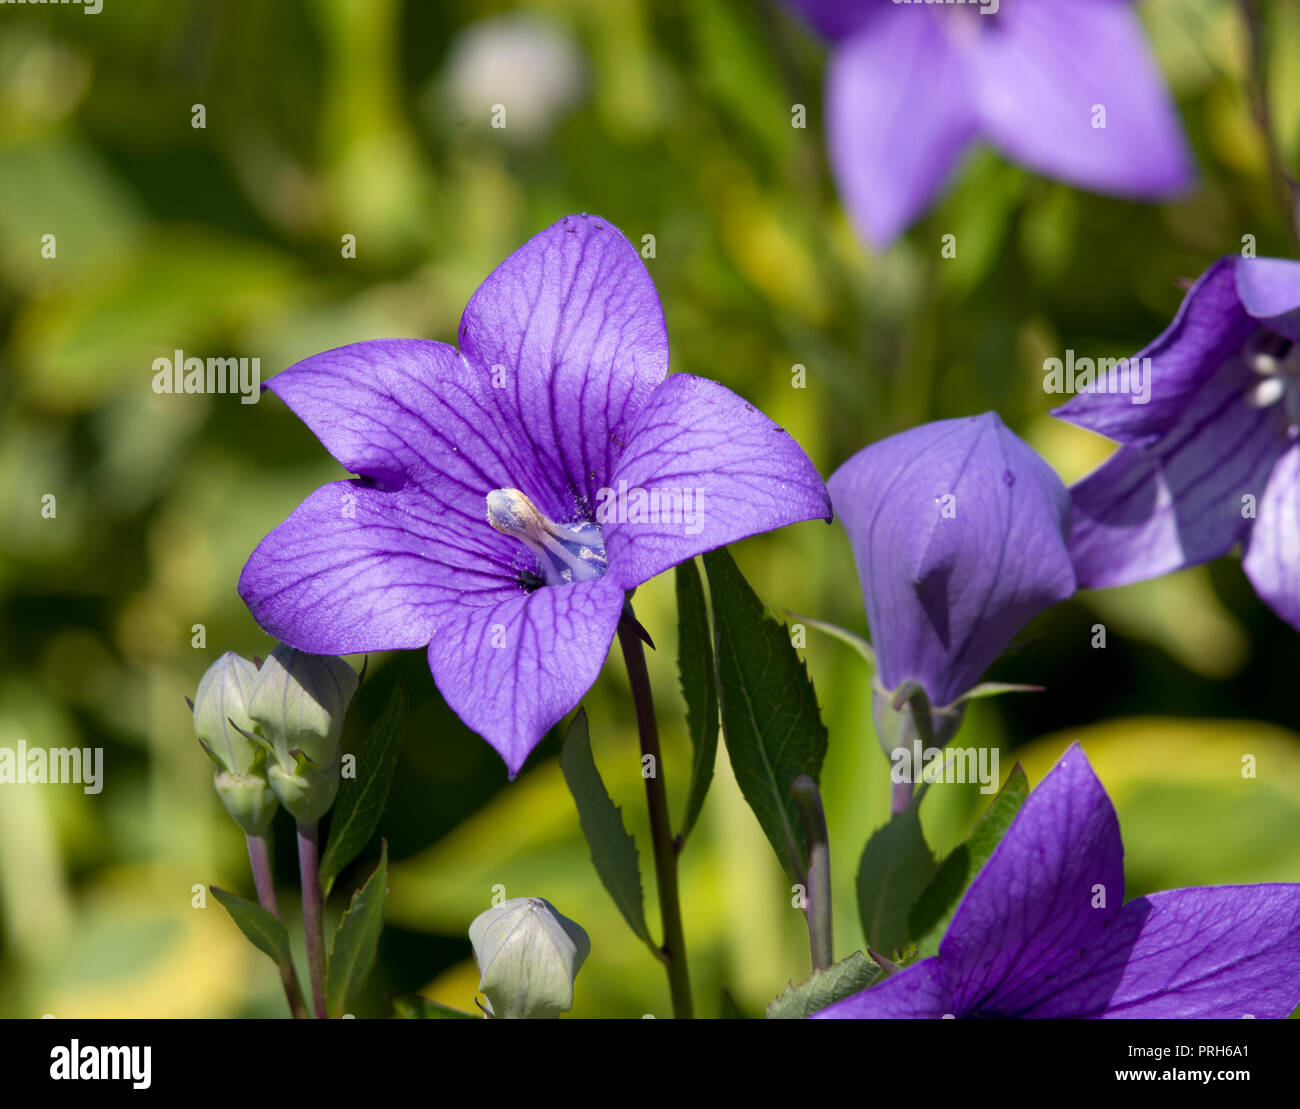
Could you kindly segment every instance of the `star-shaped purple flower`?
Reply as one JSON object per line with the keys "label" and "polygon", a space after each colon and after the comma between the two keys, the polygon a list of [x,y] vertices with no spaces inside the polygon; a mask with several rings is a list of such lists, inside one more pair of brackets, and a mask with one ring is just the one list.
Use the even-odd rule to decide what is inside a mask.
{"label": "star-shaped purple flower", "polygon": [[848,532],[857,563],[876,657],[878,683],[889,692],[909,681],[919,683],[933,706],[949,706],[971,689],[1020,628],[1042,610],[1073,595],[1076,581],[1066,545],[1070,510],[1068,493],[1054,471],[991,412],[981,416],[932,422],[870,445],[842,465],[828,481],[835,512]]}
{"label": "star-shaped purple flower", "polygon": [[825,95],[829,160],[843,201],[864,239],[878,247],[886,246],[930,206],[971,142],[988,141],[1011,159],[1041,173],[1093,191],[1137,198],[1161,197],[1177,191],[1193,177],[1193,167],[1178,117],[1152,59],[1131,0],[1010,0],[939,4],[882,0],[788,0],[833,42]]}
{"label": "star-shaped purple flower", "polygon": [[1114,808],[1080,747],[1075,743],[1032,794],[960,903],[936,954],[814,1015],[826,1018],[1238,1018],[1284,1018],[1300,1003],[1300,883],[1190,888],[1152,894],[1124,904],[1123,847]]}
{"label": "star-shaped purple flower", "polygon": [[1230,256],[1215,263],[1191,288],[1170,328],[1128,362],[1149,359],[1149,403],[1135,405],[1133,392],[1081,392],[1054,414],[1124,444],[1108,461],[1073,487],[1074,513],[1071,551],[1082,587],[1111,587],[1151,578],[1220,557],[1240,541],[1245,544],[1243,568],[1261,598],[1281,617],[1300,630],[1300,263]]}
{"label": "star-shaped purple flower", "polygon": [[359,477],[319,488],[256,548],[240,576],[239,591],[262,628],[300,650],[331,655],[425,647],[436,685],[457,714],[501,754],[512,777],[542,737],[587,692],[604,662],[629,590],[679,562],[741,538],[803,520],[830,517],[828,494],[814,467],[789,435],[735,394],[710,380],[667,372],[668,348],[662,308],[640,256],[617,229],[600,218],[570,215],[526,243],[492,273],[469,301],[459,328],[460,349],[427,340],[381,340],[357,343],[308,358],[275,376],[266,386],[292,408],[340,463]]}

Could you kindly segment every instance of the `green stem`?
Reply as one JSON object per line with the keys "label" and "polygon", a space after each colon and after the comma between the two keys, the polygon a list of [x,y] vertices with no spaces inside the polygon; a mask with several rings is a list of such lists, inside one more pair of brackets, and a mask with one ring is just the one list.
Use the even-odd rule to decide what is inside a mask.
{"label": "green stem", "polygon": [[323,897],[319,881],[319,832],[318,821],[299,822],[297,835],[302,894],[303,918],[314,1011],[319,1020],[327,1017],[325,994],[325,957],[323,923]]}
{"label": "green stem", "polygon": [[[936,746],[930,702],[923,689],[914,683],[906,683],[895,695],[902,698],[895,703],[895,709],[901,709],[901,701],[905,699],[909,707],[911,718],[923,751]],[[916,786],[916,781],[906,781],[893,784],[891,794],[891,815],[896,815],[906,810],[912,802]],[[919,772],[919,768],[914,768],[914,778]],[[907,690],[906,685],[915,687]]]}
{"label": "green stem", "polygon": [[[266,835],[245,834],[250,863],[261,907],[275,917],[280,919],[273,878],[268,841]],[[308,1016],[295,969],[290,960],[279,965],[282,983],[291,1014],[294,1019],[303,1019]]]}
{"label": "green stem", "polygon": [[642,757],[650,756],[650,774],[643,773],[648,806],[664,941],[660,953],[666,967],[674,1016],[680,1019],[692,1019],[693,1008],[678,886],[677,845],[673,836],[651,689],[639,630],[628,604],[618,627],[618,637],[625,661],[635,707]]}
{"label": "green stem", "polygon": [[1268,62],[1262,14],[1257,0],[1241,0],[1241,7],[1248,34],[1250,53],[1250,87],[1255,118],[1263,137],[1269,166],[1270,188],[1279,202],[1285,226],[1294,240],[1300,241],[1300,230],[1296,224],[1295,200],[1283,166],[1271,104],[1267,67]]}
{"label": "green stem", "polygon": [[805,913],[809,934],[813,970],[827,970],[833,962],[831,883],[828,837],[824,810],[816,782],[809,775],[800,775],[792,784],[791,789],[800,816],[808,851],[808,863],[806,879]]}

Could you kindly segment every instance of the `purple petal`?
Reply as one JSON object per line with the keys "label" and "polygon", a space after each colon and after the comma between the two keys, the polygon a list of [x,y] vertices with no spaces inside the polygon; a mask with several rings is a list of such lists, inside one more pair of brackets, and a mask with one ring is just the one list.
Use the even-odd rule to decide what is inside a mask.
{"label": "purple petal", "polygon": [[1219,557],[1250,533],[1251,521],[1242,517],[1244,494],[1260,495],[1285,444],[1281,435],[1280,406],[1264,409],[1251,408],[1245,396],[1251,373],[1241,364],[1229,362],[1192,396],[1184,413],[1168,434],[1149,448],[1123,447],[1098,469],[1071,488],[1074,510],[1070,549],[1082,589],[1131,584]]}
{"label": "purple petal", "polygon": [[[865,240],[884,248],[931,204],[976,132],[975,98],[965,58],[954,46],[934,12],[904,8],[889,9],[837,47],[829,63],[826,94],[828,153],[842,201]],[[916,87],[916,74],[926,74],[923,92]]]}
{"label": "purple petal", "polygon": [[[1193,178],[1194,169],[1177,113],[1147,46],[1141,24],[1131,4],[1105,0],[1004,0],[1000,14],[980,21],[978,46],[970,51],[982,133],[1015,160],[1038,171],[1096,191],[1136,197],[1164,196],[1180,189]],[[1094,127],[1094,115],[1101,106],[1106,110],[1105,127]]]}
{"label": "purple petal", "polygon": [[1020,628],[1036,614],[1073,594],[1076,582],[1064,539],[1069,527],[1069,498],[1057,475],[991,412],[980,417],[942,421],[918,427],[867,447],[842,466],[828,481],[834,507],[853,545],[883,685],[890,690],[909,678],[921,683],[935,705],[945,705],[970,688]]}
{"label": "purple petal", "polygon": [[630,430],[614,483],[598,494],[597,523],[602,523],[611,576],[622,588],[631,589],[675,564],[742,538],[802,520],[831,517],[830,501],[823,481],[800,447],[786,432],[736,394],[711,380],[676,373],[656,389]]}
{"label": "purple petal", "polygon": [[940,946],[939,957],[956,980],[958,1015],[1012,1017],[1028,1013],[1052,994],[1054,977],[1070,974],[1096,945],[1119,912],[1124,893],[1123,848],[1114,808],[1078,744],[1073,744],[1035,790],[963,899]]}
{"label": "purple petal", "polygon": [[510,572],[508,540],[483,524],[471,534],[449,526],[448,517],[420,490],[409,486],[386,493],[357,481],[341,481],[317,489],[252,552],[241,574],[238,590],[258,624],[275,637],[300,650],[324,655],[425,647],[433,636],[435,611],[441,602],[453,602],[468,591],[505,596],[520,594],[516,575]]}
{"label": "purple petal", "polygon": [[1288,260],[1266,258],[1262,259],[1238,259],[1236,266],[1236,282],[1241,301],[1247,312],[1268,327],[1294,341],[1300,341],[1300,263]]}
{"label": "purple petal", "polygon": [[1268,478],[1264,493],[1257,504],[1257,518],[1251,530],[1243,561],[1243,568],[1259,596],[1283,619],[1300,631],[1300,442],[1292,444],[1277,462]]}
{"label": "purple petal", "polygon": [[487,603],[455,603],[439,606],[439,625],[429,645],[429,663],[437,686],[454,712],[503,756],[512,779],[549,728],[574,707],[593,684],[605,661],[624,603],[624,592],[607,577],[568,585],[543,587]]}
{"label": "purple petal", "polygon": [[1158,339],[1133,356],[1133,360],[1150,359],[1150,401],[1145,404],[1135,403],[1132,395],[1096,392],[1079,394],[1052,413],[1062,419],[1121,442],[1145,447],[1169,432],[1179,420],[1199,389],[1228,362],[1237,360],[1244,342],[1259,327],[1242,306],[1238,293],[1237,258],[1231,256],[1219,260],[1200,277],[1184,299],[1173,322]]}
{"label": "purple petal", "polygon": [[812,1014],[812,1019],[940,1019],[953,1012],[949,977],[940,961],[935,958],[927,958],[884,980],[876,985]]}
{"label": "purple petal", "polygon": [[515,250],[480,286],[464,312],[459,333],[461,350],[475,368],[501,384],[496,393],[503,410],[528,439],[532,456],[528,475],[515,475],[511,487],[520,488],[555,519],[568,518],[593,503],[597,488],[608,484],[625,439],[639,411],[667,373],[668,349],[664,320],[657,293],[637,250],[612,225],[593,216],[568,216]]}
{"label": "purple petal", "polygon": [[1074,1013],[1115,1018],[1286,1018],[1300,1003],[1300,886],[1294,883],[1175,889],[1135,900],[1124,906],[1120,925],[1107,950],[1111,962],[1123,966],[1120,979],[1104,1008]]}
{"label": "purple petal", "polygon": [[836,40],[849,35],[883,12],[885,7],[874,0],[786,0],[786,6],[801,13],[805,19],[829,39]]}
{"label": "purple petal", "polygon": [[379,340],[356,343],[307,358],[270,379],[266,387],[286,402],[342,465],[384,489],[416,485],[450,510],[483,524],[487,491],[512,484],[518,471],[531,466],[531,449],[499,408],[499,391],[492,389],[489,376],[469,366],[454,348],[441,343],[417,340]]}

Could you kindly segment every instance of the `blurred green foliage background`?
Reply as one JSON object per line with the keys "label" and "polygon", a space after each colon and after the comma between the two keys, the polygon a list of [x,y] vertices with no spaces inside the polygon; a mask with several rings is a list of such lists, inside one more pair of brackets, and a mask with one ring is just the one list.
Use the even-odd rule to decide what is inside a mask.
{"label": "blurred green foliage background", "polygon": [[[1201,182],[1181,202],[1148,207],[1079,193],[976,152],[941,205],[886,255],[871,255],[854,238],[828,179],[820,122],[823,44],[768,0],[543,0],[528,4],[367,0],[107,0],[93,18],[76,7],[0,6],[0,745],[104,747],[105,789],[91,797],[76,786],[0,786],[0,1016],[282,1015],[277,975],[214,903],[194,908],[195,887],[211,882],[251,894],[242,837],[219,806],[183,700],[219,652],[270,649],[234,591],[239,568],[256,541],[339,468],[279,401],[153,394],[151,361],[172,352],[260,358],[264,377],[325,348],[377,336],[453,338],[461,309],[483,276],[526,238],[570,211],[594,211],[657,249],[648,264],[665,306],[674,368],[717,378],[789,428],[825,475],[865,443],[929,419],[997,410],[1071,481],[1106,456],[1106,442],[1049,418],[1041,361],[1070,347],[1100,355],[1133,353],[1168,323],[1187,279],[1253,234],[1263,255],[1294,251],[1249,102],[1252,67],[1237,6],[1229,0],[1146,0],[1139,6],[1201,162]],[[1232,559],[1148,584],[1080,597],[1037,621],[1031,646],[997,664],[992,678],[1042,683],[1048,691],[978,704],[963,742],[999,745],[1038,781],[1067,741],[1081,738],[1116,801],[1125,833],[1130,896],[1165,886],[1300,879],[1300,714],[1294,697],[1300,639],[1259,604]],[[597,883],[549,737],[510,786],[501,763],[440,701],[421,652],[373,657],[347,731],[353,745],[401,673],[413,698],[410,730],[383,829],[394,861],[379,971],[357,1014],[385,1014],[385,991],[413,990],[469,1010],[477,980],[465,930],[494,894],[544,896],[590,932],[594,950],[577,983],[575,1015],[668,1015],[666,983]],[[805,930],[782,875],[721,754],[714,788],[682,863],[685,920],[699,1013],[713,1015],[725,986],[748,1016],[809,968]],[[871,733],[863,666],[850,649],[813,633],[806,652],[832,739],[823,779],[833,848],[838,958],[862,944],[851,890],[861,845],[887,814],[887,765]],[[843,531],[811,523],[740,545],[740,564],[767,602],[866,632],[860,592]],[[635,736],[623,673],[613,662],[586,701],[597,761],[641,846],[651,918],[657,921]],[[672,581],[667,575],[638,593],[638,613],[659,646],[652,656],[670,794],[679,813],[690,763],[676,680]],[[1300,167],[1300,4],[1267,7],[1268,80],[1285,164]],[[963,837],[986,802],[971,787],[937,786],[921,811],[932,846],[945,852]],[[277,871],[293,876],[291,826],[277,823]],[[332,914],[369,863],[363,858],[339,885]],[[1241,779],[1242,754],[1258,756],[1258,779]],[[957,260],[939,258],[944,233],[957,235]],[[808,106],[808,129],[791,127],[791,105]],[[1105,650],[1091,647],[1095,623],[1109,629]],[[507,127],[488,124],[496,103],[507,105]],[[43,234],[57,236],[57,258],[42,257]]]}

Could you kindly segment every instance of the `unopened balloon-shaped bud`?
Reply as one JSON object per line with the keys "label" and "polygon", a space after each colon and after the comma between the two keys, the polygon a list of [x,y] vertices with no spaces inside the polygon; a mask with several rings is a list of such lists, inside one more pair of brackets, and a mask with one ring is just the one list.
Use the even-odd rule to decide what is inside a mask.
{"label": "unopened balloon-shaped bud", "polygon": [[277,807],[277,800],[268,783],[265,772],[265,752],[258,746],[254,723],[249,715],[248,701],[259,672],[254,664],[232,652],[225,652],[205,673],[200,681],[192,707],[195,736],[218,767],[214,775],[214,787],[227,811],[249,834],[260,835],[266,833]]}
{"label": "unopened balloon-shaped bud", "polygon": [[486,996],[488,1013],[497,1018],[555,1018],[573,1006],[573,981],[590,951],[590,940],[580,925],[559,913],[549,902],[538,897],[513,898],[480,914],[470,925],[469,933],[480,975],[479,990]]}
{"label": "unopened balloon-shaped bud", "polygon": [[259,669],[249,700],[249,716],[274,753],[267,777],[278,798],[300,823],[318,820],[331,806],[339,790],[340,742],[345,712],[358,686],[357,674],[342,658],[306,653],[280,643]]}

